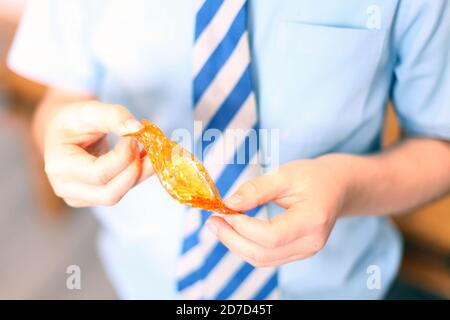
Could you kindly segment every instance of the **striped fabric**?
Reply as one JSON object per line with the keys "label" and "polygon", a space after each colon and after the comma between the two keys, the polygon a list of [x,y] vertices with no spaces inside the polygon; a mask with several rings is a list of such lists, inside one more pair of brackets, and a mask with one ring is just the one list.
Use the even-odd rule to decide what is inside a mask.
{"label": "striped fabric", "polygon": [[[259,127],[254,93],[252,88],[249,43],[247,28],[247,0],[200,0],[197,7],[193,62],[193,102],[195,117],[202,125],[201,136],[196,136],[197,146],[202,152],[201,157],[222,195],[226,196],[232,193],[242,183],[260,174],[260,167],[257,160],[258,154],[257,131]],[[191,208],[185,215],[182,249],[178,265],[177,284],[180,298],[194,299],[277,299],[277,273],[275,268],[256,268],[244,261],[225,247],[204,227],[204,223],[211,213]],[[263,207],[258,207],[245,214],[267,220],[267,210]],[[210,130],[221,133],[219,137],[212,142],[205,138]],[[238,132],[241,134],[228,134],[228,132]]]}

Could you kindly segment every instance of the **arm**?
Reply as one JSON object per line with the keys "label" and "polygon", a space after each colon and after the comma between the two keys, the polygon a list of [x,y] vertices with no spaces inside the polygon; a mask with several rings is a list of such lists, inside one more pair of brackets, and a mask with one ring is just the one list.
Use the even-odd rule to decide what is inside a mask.
{"label": "arm", "polygon": [[396,213],[417,207],[445,194],[450,191],[450,143],[445,141],[428,139],[408,139],[399,145],[378,155],[366,157],[338,156],[349,171],[349,184],[348,198],[344,207],[344,214],[375,214]]}
{"label": "arm", "polygon": [[213,233],[229,248],[254,265],[259,267],[279,265],[312,256],[323,248],[337,218],[348,214],[357,215],[375,214],[379,215],[404,211],[425,203],[450,191],[450,147],[447,142],[428,139],[411,139],[385,152],[369,156],[358,156],[339,154],[329,154],[313,160],[300,160],[286,164],[275,170],[246,183],[230,198],[225,202],[234,210],[248,210],[265,203],[273,201],[287,210],[283,213],[275,217],[270,221],[263,221],[243,215],[228,216],[224,218],[212,217],[207,223]]}

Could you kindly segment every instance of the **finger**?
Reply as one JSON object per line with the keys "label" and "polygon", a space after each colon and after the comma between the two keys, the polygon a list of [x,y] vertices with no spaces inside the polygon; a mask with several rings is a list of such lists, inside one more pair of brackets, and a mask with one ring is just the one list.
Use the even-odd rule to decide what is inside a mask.
{"label": "finger", "polygon": [[52,185],[57,195],[65,199],[71,199],[85,202],[92,206],[101,205],[110,206],[115,204],[120,201],[123,196],[134,186],[141,170],[140,166],[140,162],[136,160],[109,182],[105,185],[101,186],[85,184],[77,182],[66,182],[59,180],[51,180]]}
{"label": "finger", "polygon": [[144,157],[141,161],[141,172],[137,180],[136,185],[139,184],[154,174],[154,170],[150,160],[148,157]]}
{"label": "finger", "polygon": [[293,206],[281,214],[273,218],[269,221],[250,217],[246,215],[229,215],[225,217],[226,221],[242,236],[266,248],[275,248],[289,243],[301,237],[309,234],[320,229],[319,219],[309,219],[300,209]]}
{"label": "finger", "polygon": [[299,248],[301,244],[300,241],[296,245],[292,245],[285,247],[272,249],[262,247],[255,243],[241,236],[229,225],[221,218],[213,215],[206,223],[207,225],[222,243],[231,251],[235,253],[251,264],[257,267],[263,267],[275,265],[279,265],[285,261],[290,261],[290,259],[300,259],[308,256],[309,248]]}
{"label": "finger", "polygon": [[281,177],[274,173],[268,173],[246,182],[230,197],[225,200],[226,205],[232,209],[243,211],[249,210],[273,200],[277,198],[282,193],[285,191],[285,186]]}
{"label": "finger", "polygon": [[115,104],[106,104],[94,101],[87,101],[69,105],[57,118],[58,124],[58,128],[66,131],[69,138],[74,133],[79,134],[100,133],[113,133],[119,135],[124,135],[138,131],[142,129],[143,125],[133,117],[133,115],[123,106]]}
{"label": "finger", "polygon": [[273,249],[277,254],[272,257],[268,260],[262,262],[263,266],[267,267],[278,266],[286,264],[291,262],[308,258],[318,253],[324,246],[326,242],[327,236],[317,235],[319,236],[310,237],[314,239],[314,241],[308,237],[303,237],[296,240],[286,245]]}
{"label": "finger", "polygon": [[238,255],[245,260],[255,266],[258,266],[268,259],[268,252],[269,250],[258,245],[241,236],[230,227],[222,218],[215,216],[208,218],[206,225],[227,248],[231,251]]}
{"label": "finger", "polygon": [[316,243],[304,238],[298,239],[286,245],[275,248],[265,248],[241,236],[222,219],[216,216],[209,218],[206,223],[209,228],[213,228],[215,234],[222,243],[233,252],[239,255],[245,260],[258,267],[277,266],[293,261],[306,258],[311,256],[318,252],[323,247],[322,244]]}
{"label": "finger", "polygon": [[84,201],[72,199],[64,199],[65,203],[69,206],[75,208],[80,208],[89,207],[90,205],[90,204]]}
{"label": "finger", "polygon": [[147,153],[145,149],[143,149],[145,148],[141,149],[140,154],[140,158],[143,159],[146,157],[147,157]]}
{"label": "finger", "polygon": [[268,262],[261,265],[260,267],[278,267],[283,265],[286,264],[300,260],[302,260],[310,257],[312,255],[297,254],[291,256],[276,260],[268,261]]}
{"label": "finger", "polygon": [[125,137],[118,141],[114,149],[99,157],[95,160],[93,169],[95,177],[94,178],[98,184],[105,184],[107,183],[130,165],[134,161],[139,160],[139,155],[140,151],[137,142],[133,138]]}
{"label": "finger", "polygon": [[75,182],[98,185],[104,185],[130,165],[134,161],[139,158],[139,149],[136,142],[131,138],[121,138],[118,142],[113,150],[97,158],[75,145],[60,145],[46,152],[45,157],[45,170],[48,175],[52,177],[57,177],[62,180],[69,182]]}
{"label": "finger", "polygon": [[109,183],[102,187],[97,187],[101,189],[100,194],[100,202],[97,202],[97,204],[108,206],[114,205],[120,201],[123,197],[135,184],[138,178],[141,171],[141,163],[139,160],[135,160],[123,171],[113,178]]}

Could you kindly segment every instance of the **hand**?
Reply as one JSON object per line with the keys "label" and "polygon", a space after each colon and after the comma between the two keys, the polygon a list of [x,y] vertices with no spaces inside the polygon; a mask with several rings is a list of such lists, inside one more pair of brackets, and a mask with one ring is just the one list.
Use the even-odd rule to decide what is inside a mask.
{"label": "hand", "polygon": [[64,199],[67,204],[74,207],[80,207],[102,205],[114,205],[124,196],[129,189],[152,174],[153,170],[149,160],[140,150],[135,140],[128,137],[121,137],[113,150],[109,150],[106,134],[112,133],[120,136],[137,131],[143,127],[130,113],[126,108],[118,105],[109,105],[94,101],[88,101],[66,105],[60,108],[48,125],[45,135],[44,157],[45,163],[45,170],[56,195]]}
{"label": "hand", "polygon": [[246,211],[271,201],[286,209],[285,212],[268,221],[253,218],[246,215],[213,216],[207,221],[207,225],[222,243],[245,260],[255,266],[260,267],[277,266],[312,256],[324,247],[337,218],[341,213],[345,202],[348,180],[345,168],[339,161],[334,161],[332,156],[326,156],[315,160],[295,161],[282,166],[276,170],[263,175],[243,184],[234,195],[225,201],[230,208],[242,211]]}

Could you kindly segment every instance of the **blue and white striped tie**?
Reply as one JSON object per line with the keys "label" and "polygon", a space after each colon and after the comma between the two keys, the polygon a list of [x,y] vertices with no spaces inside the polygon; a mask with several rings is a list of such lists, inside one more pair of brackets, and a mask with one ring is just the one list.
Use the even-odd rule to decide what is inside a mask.
{"label": "blue and white striped tie", "polygon": [[[259,127],[254,93],[252,89],[250,59],[247,26],[247,0],[200,0],[197,7],[193,61],[193,100],[195,119],[202,124],[201,135],[194,138],[202,146],[204,162],[222,195],[229,195],[242,183],[260,174],[260,167],[257,163],[258,146],[248,147],[251,138]],[[230,251],[222,244],[203,226],[211,212],[191,209],[185,215],[182,250],[178,267],[177,282],[180,297],[190,299],[277,299],[277,273],[275,268],[255,268]],[[240,130],[240,135],[221,135],[212,145],[205,141],[204,132],[213,129],[222,133],[229,129]],[[267,210],[259,206],[246,214],[267,220]],[[245,154],[245,161],[235,162],[239,155]]]}

